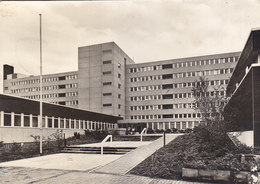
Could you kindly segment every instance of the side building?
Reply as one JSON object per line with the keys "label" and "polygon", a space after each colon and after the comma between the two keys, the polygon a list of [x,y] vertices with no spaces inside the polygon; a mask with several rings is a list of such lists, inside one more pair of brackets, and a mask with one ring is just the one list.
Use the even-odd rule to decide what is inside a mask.
{"label": "side building", "polygon": [[[43,101],[55,104],[64,105],[72,107],[78,107],[78,72],[77,71],[73,72],[70,72],[54,74],[43,75],[43,97]],[[4,65],[4,74],[3,89],[5,94],[8,94],[35,100],[40,100],[40,76],[28,76],[16,73],[15,74],[12,66]]]}
{"label": "side building", "polygon": [[231,76],[240,52],[236,52],[232,53],[222,54],[204,56],[178,59],[136,64],[131,64],[126,66],[126,118],[118,122],[123,126],[135,126],[139,131],[146,127],[154,129],[173,129],[171,128],[182,129],[193,128],[200,123],[200,114],[195,111],[193,107],[194,98],[193,98],[191,89],[195,85],[195,81],[199,79],[199,77],[203,77],[209,80],[209,91],[214,91],[214,86],[221,85],[223,88],[222,95],[225,95],[227,85]]}
{"label": "side building", "polygon": [[225,108],[225,119],[231,124],[230,129],[234,131],[244,131],[244,139],[248,139],[248,142],[250,142],[255,146],[259,147],[260,145],[260,86],[260,29],[256,29],[252,30],[240,56],[236,67],[231,78],[229,83],[227,87],[227,93],[231,98]]}

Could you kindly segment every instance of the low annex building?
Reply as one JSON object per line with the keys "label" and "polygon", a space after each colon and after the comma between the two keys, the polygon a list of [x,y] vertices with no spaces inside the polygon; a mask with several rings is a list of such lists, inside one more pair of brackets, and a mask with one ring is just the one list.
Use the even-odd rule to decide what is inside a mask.
{"label": "low annex building", "polygon": [[[30,142],[35,141],[31,135],[35,136],[40,135],[40,130],[39,101],[33,100],[7,95],[0,94],[0,141],[3,141],[4,143],[23,142]],[[62,130],[66,137],[70,137],[74,135],[75,132],[79,133],[84,134],[84,130],[107,130],[117,128],[116,122],[122,118],[119,117],[92,112],[76,108],[53,104],[47,103],[43,103],[43,115],[42,120],[43,126],[43,136],[46,138],[58,130]]]}

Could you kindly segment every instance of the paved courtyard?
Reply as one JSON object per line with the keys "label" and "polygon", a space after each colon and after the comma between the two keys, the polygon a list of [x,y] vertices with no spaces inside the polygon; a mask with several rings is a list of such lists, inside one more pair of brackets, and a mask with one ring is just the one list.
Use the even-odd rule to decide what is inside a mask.
{"label": "paved courtyard", "polygon": [[0,163],[0,167],[26,167],[44,169],[68,170],[70,170],[85,171],[93,169],[111,162],[121,157],[123,155],[108,155],[86,154],[81,154],[75,153],[77,154],[65,153],[58,153],[60,154],[55,154],[44,156],[26,159],[24,159],[12,161]]}
{"label": "paved courtyard", "polygon": [[76,171],[54,170],[45,169],[25,168],[5,167],[0,169],[0,183],[3,184],[9,183],[14,184],[194,184],[202,184],[202,183],[182,181],[172,180],[159,179],[155,179],[147,177],[132,175],[118,175],[106,174],[94,173],[83,171]]}
{"label": "paved courtyard", "polygon": [[[129,170],[134,167],[151,154],[158,149],[163,146],[163,139],[160,138],[152,142],[134,142],[110,143],[111,146],[117,144],[117,146],[127,146],[136,145],[137,149],[124,155],[108,155],[68,153],[62,153],[38,157],[7,162],[0,163],[0,183],[3,184],[9,183],[14,184],[78,184],[151,184],[185,184],[200,183],[193,182],[170,180],[152,178],[127,174]],[[166,138],[166,144],[175,138],[179,135],[168,135]]]}

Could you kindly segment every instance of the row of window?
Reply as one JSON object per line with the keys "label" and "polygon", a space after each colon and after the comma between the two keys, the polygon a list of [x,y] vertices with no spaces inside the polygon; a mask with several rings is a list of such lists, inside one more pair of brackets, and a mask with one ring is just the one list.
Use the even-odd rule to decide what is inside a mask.
{"label": "row of window", "polygon": [[[62,89],[71,88],[76,88],[78,87],[77,83],[73,83],[75,84],[58,85],[47,86],[43,86],[42,89],[43,91],[52,90]],[[40,91],[40,87],[34,87],[30,88],[24,88],[11,90],[11,93],[18,93],[33,92]]]}
{"label": "row of window", "polygon": [[172,104],[156,105],[146,105],[134,106],[130,106],[129,109],[131,111],[147,110],[151,110],[168,109],[184,109],[182,108],[192,109],[196,106],[195,105],[194,103],[179,103],[177,104]]}
{"label": "row of window", "polygon": [[[199,84],[195,82],[187,82],[185,83],[180,83],[170,84],[158,85],[148,86],[144,86],[130,87],[129,90],[130,92],[143,91],[157,90],[164,89],[182,88],[190,87],[194,87]],[[208,81],[208,85],[210,86],[221,85],[227,85],[229,81],[230,80],[211,80],[213,81]]]}
{"label": "row of window", "polygon": [[199,66],[207,65],[218,64],[226,63],[235,62],[237,61],[238,57],[226,57],[228,58],[223,58],[213,59],[203,60],[191,61],[181,62],[170,64],[159,65],[151,66],[136,68],[131,68],[129,69],[129,73],[143,72],[147,71],[151,71],[163,69],[178,68],[188,67]]}
{"label": "row of window", "polygon": [[[43,78],[42,81],[45,82],[53,82],[63,80],[72,80],[77,79],[77,75],[65,75],[67,76],[53,77]],[[12,87],[13,86],[22,85],[31,84],[40,83],[40,79],[33,79],[29,80],[24,80],[15,82],[11,82]]]}
{"label": "row of window", "polygon": [[226,68],[224,69],[217,69],[213,70],[197,71],[189,72],[177,73],[161,75],[150,76],[134,77],[129,79],[130,82],[139,82],[155,80],[166,79],[180,78],[191,77],[204,76],[217,75],[228,74],[233,72],[233,68]]}
{"label": "row of window", "polygon": [[[189,98],[193,98],[193,94],[191,93],[177,93],[175,94],[171,94],[155,95],[151,95],[139,96],[135,96],[129,97],[129,100],[132,101],[138,101],[155,100],[168,99],[172,99]],[[212,97],[216,95],[223,96],[227,95],[226,94],[226,91],[222,90],[223,91],[211,91],[207,92],[204,94],[201,95],[206,96],[210,96]]]}
{"label": "row of window", "polygon": [[[50,98],[66,97],[78,96],[78,92],[69,92],[65,93],[59,93],[47,94],[43,94],[42,97],[43,99]],[[32,99],[40,99],[40,95],[32,95],[28,96],[23,96],[21,97]]]}
{"label": "row of window", "polygon": [[65,105],[78,105],[78,100],[75,100],[71,101],[62,101],[56,102],[58,101],[52,102],[50,103],[54,104]]}
{"label": "row of window", "polygon": [[179,129],[194,128],[194,127],[199,125],[199,122],[197,121],[183,121],[181,122],[156,122],[148,123],[148,128],[159,129],[170,129],[174,128]]}
{"label": "row of window", "polygon": [[202,116],[198,113],[187,113],[183,114],[170,114],[154,115],[134,115],[130,116],[130,119],[134,120],[138,120],[153,119],[158,119],[173,118],[177,119],[180,118],[199,118]]}

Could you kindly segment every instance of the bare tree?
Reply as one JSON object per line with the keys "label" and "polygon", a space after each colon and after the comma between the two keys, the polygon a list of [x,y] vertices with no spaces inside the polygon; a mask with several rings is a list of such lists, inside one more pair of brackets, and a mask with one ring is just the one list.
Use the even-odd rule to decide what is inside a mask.
{"label": "bare tree", "polygon": [[202,77],[200,77],[199,80],[195,80],[195,85],[192,89],[192,94],[195,99],[193,103],[194,106],[193,106],[195,110],[199,113],[202,120],[202,122],[204,122],[208,125],[214,123],[219,123],[223,122],[224,118],[223,115],[224,111],[224,107],[228,100],[225,93],[225,88],[220,85],[216,85],[212,87],[214,88],[209,89],[209,80]]}

